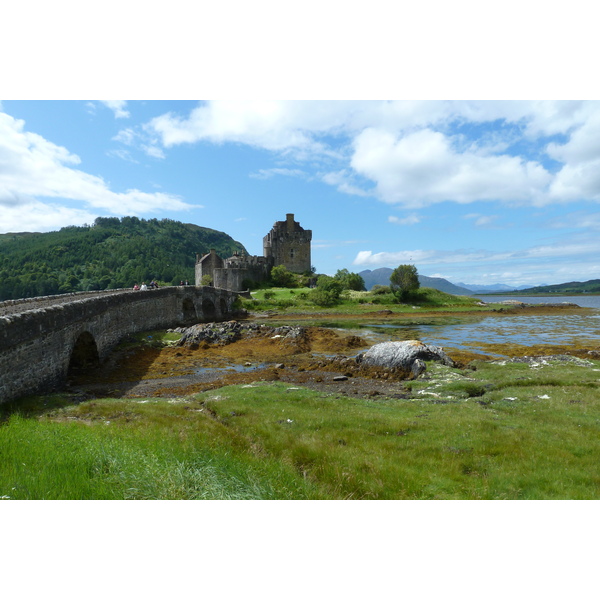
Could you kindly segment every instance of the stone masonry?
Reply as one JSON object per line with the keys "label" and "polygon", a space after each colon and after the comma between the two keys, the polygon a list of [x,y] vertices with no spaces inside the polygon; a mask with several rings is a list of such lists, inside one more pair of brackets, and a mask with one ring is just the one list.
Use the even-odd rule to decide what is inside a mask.
{"label": "stone masonry", "polygon": [[294,219],[294,214],[286,214],[286,220],[276,222],[271,230],[263,239],[263,256],[235,255],[226,259],[219,257],[214,250],[203,256],[197,256],[195,271],[196,286],[201,285],[202,278],[208,274],[212,279],[212,285],[219,288],[235,291],[241,291],[247,289],[248,282],[261,282],[269,279],[272,267],[282,265],[292,272],[298,273],[311,272],[311,247],[312,231],[303,229]]}
{"label": "stone masonry", "polygon": [[[41,308],[31,308],[27,304],[24,311],[8,314],[9,305],[0,318],[0,403],[41,390],[46,391],[62,384],[73,365],[79,366],[102,361],[122,338],[133,333],[197,323],[201,321],[215,321],[231,317],[233,303],[238,295],[227,290],[205,287],[184,286],[161,288],[157,290],[97,292],[95,296],[88,295],[81,299],[68,295],[62,304],[45,305],[43,297],[39,299]],[[61,297],[55,295],[53,302]]]}

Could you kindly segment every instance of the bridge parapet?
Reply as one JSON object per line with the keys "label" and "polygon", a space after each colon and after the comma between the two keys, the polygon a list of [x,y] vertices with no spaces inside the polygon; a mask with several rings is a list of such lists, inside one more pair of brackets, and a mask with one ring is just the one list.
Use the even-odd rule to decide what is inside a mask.
{"label": "bridge parapet", "polygon": [[231,316],[233,302],[238,295],[233,292],[211,287],[182,286],[143,291],[126,290],[84,297],[65,298],[65,302],[0,316],[0,402],[59,385],[65,381],[75,350],[81,340],[85,339],[88,346],[92,345],[98,360],[103,360],[114,346],[125,336],[142,331],[186,325],[204,321],[223,320]]}

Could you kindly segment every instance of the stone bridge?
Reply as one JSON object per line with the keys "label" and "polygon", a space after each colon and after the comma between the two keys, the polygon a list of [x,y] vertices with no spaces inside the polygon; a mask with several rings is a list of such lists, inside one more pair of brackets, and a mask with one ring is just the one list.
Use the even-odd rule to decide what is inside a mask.
{"label": "stone bridge", "polygon": [[14,301],[0,302],[0,403],[25,395],[58,387],[65,383],[69,371],[102,362],[118,342],[128,335],[139,332],[194,324],[199,322],[224,320],[231,317],[234,301],[239,294],[227,290],[210,287],[182,286],[143,291],[121,290],[71,294]]}

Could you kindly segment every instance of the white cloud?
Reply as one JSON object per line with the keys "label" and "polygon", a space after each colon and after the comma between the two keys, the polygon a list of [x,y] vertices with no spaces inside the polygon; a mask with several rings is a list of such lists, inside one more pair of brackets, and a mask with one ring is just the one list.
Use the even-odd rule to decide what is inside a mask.
{"label": "white cloud", "polygon": [[259,171],[250,174],[250,177],[257,179],[269,179],[273,177],[278,175],[282,176],[297,177],[305,177],[306,173],[299,169],[277,168],[271,168],[269,169],[260,169]]}
{"label": "white cloud", "polygon": [[[160,136],[164,146],[169,147],[184,143],[193,143],[204,140],[215,143],[236,142],[276,151],[281,151],[296,148],[310,148],[316,152],[321,145],[313,143],[310,135],[303,132],[303,122],[307,116],[305,103],[298,103],[295,110],[290,103],[266,101],[243,102],[235,101],[221,101],[204,104],[191,111],[186,119],[170,113],[154,118],[146,127]],[[298,119],[300,113],[304,113],[304,118]],[[316,122],[312,118],[313,128]]]}
{"label": "white cloud", "polygon": [[144,152],[149,156],[156,158],[163,159],[166,157],[162,149],[154,145],[149,145],[143,144],[141,147]]}
{"label": "white cloud", "polygon": [[16,233],[24,231],[46,232],[56,230],[69,225],[75,225],[80,226],[85,223],[93,223],[98,214],[81,209],[71,208],[53,204],[47,204],[34,200],[21,201],[18,205],[6,205],[0,200],[2,217],[0,221],[0,233]]}
{"label": "white cloud", "polygon": [[[158,116],[144,126],[146,133],[157,136],[164,147],[202,142],[244,144],[276,153],[280,159],[313,161],[323,181],[349,195],[374,196],[387,203],[416,208],[447,201],[464,204],[482,200],[512,204],[542,206],[552,203],[579,200],[600,200],[600,181],[597,175],[600,157],[600,103],[587,101],[340,101],[313,102],[269,101],[211,101],[200,105],[185,115],[169,113]],[[555,174],[541,163],[546,156],[563,164]],[[468,134],[469,128],[455,130],[460,124],[481,126],[476,134]],[[564,136],[567,141],[544,144],[548,136]],[[267,168],[252,175],[258,177],[275,174]],[[528,157],[534,147],[536,159]]]}
{"label": "white cloud", "polygon": [[113,149],[106,152],[108,156],[114,157],[136,164],[140,162],[133,158],[128,150],[124,149]]}
{"label": "white cloud", "polygon": [[600,250],[600,239],[594,238],[588,239],[574,239],[558,244],[536,246],[523,250],[496,252],[484,250],[455,250],[451,251],[429,250],[408,250],[396,252],[385,252],[359,251],[353,262],[354,265],[379,266],[394,266],[411,263],[419,265],[455,265],[505,262],[510,263],[514,261],[531,261],[539,265],[541,259],[545,260],[554,265],[559,261],[569,260],[575,257],[580,257],[584,260],[594,260]]}
{"label": "white cloud", "polygon": [[127,145],[133,145],[138,135],[132,128],[125,128],[127,129],[120,130],[117,135],[112,138],[115,141],[117,141]]}
{"label": "white cloud", "polygon": [[399,204],[408,207],[420,207],[444,201],[467,203],[483,200],[496,200],[514,202],[542,202],[543,194],[551,179],[550,174],[538,163],[506,155],[483,156],[473,152],[458,153],[453,149],[450,138],[441,133],[427,128],[400,138],[384,130],[367,129],[357,136],[354,142],[354,153],[351,164],[358,173],[376,182],[379,198],[388,204]]}
{"label": "white cloud", "polygon": [[[24,206],[42,198],[72,200],[81,202],[92,208],[104,210],[116,215],[142,214],[166,210],[185,210],[192,207],[175,196],[163,193],[148,193],[133,188],[124,192],[113,192],[101,177],[91,175],[72,166],[81,164],[81,159],[63,147],[58,146],[36,134],[25,131],[24,122],[0,112],[0,203],[12,206]],[[58,208],[54,207],[49,212],[57,215]],[[23,223],[27,222],[27,214],[23,213]]]}
{"label": "white cloud", "polygon": [[365,197],[372,196],[374,192],[367,190],[365,190],[357,186],[353,181],[353,173],[348,169],[343,169],[338,171],[325,173],[321,175],[321,180],[329,185],[336,186],[337,190],[343,193]]}
{"label": "white cloud", "polygon": [[388,222],[400,225],[413,225],[418,223],[422,220],[417,214],[411,214],[404,218],[400,218],[395,216],[388,216]]}
{"label": "white cloud", "polygon": [[100,102],[113,111],[115,118],[130,118],[130,113],[125,108],[127,103],[126,101],[118,100],[104,100]]}
{"label": "white cloud", "polygon": [[576,211],[551,220],[545,223],[545,226],[555,229],[572,228],[587,230],[600,230],[600,213],[590,213],[583,211]]}
{"label": "white cloud", "polygon": [[464,219],[470,219],[474,220],[474,223],[476,227],[484,228],[492,225],[496,221],[498,217],[494,215],[482,215],[478,213],[471,213],[464,216]]}

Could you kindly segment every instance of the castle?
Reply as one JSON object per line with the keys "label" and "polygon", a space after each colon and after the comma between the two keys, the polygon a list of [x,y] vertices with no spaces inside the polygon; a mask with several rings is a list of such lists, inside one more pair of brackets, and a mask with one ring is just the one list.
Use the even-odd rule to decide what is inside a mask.
{"label": "castle", "polygon": [[197,255],[195,267],[195,281],[196,287],[202,285],[202,279],[208,274],[212,280],[211,285],[218,288],[235,291],[242,291],[248,288],[248,283],[259,283],[269,279],[272,267],[282,265],[292,272],[298,273],[311,272],[311,247],[312,231],[303,229],[298,222],[294,221],[294,214],[286,214],[286,221],[276,221],[271,230],[263,239],[263,256],[250,256],[243,254],[234,254],[231,258],[223,259],[218,256],[214,249],[204,256]]}

